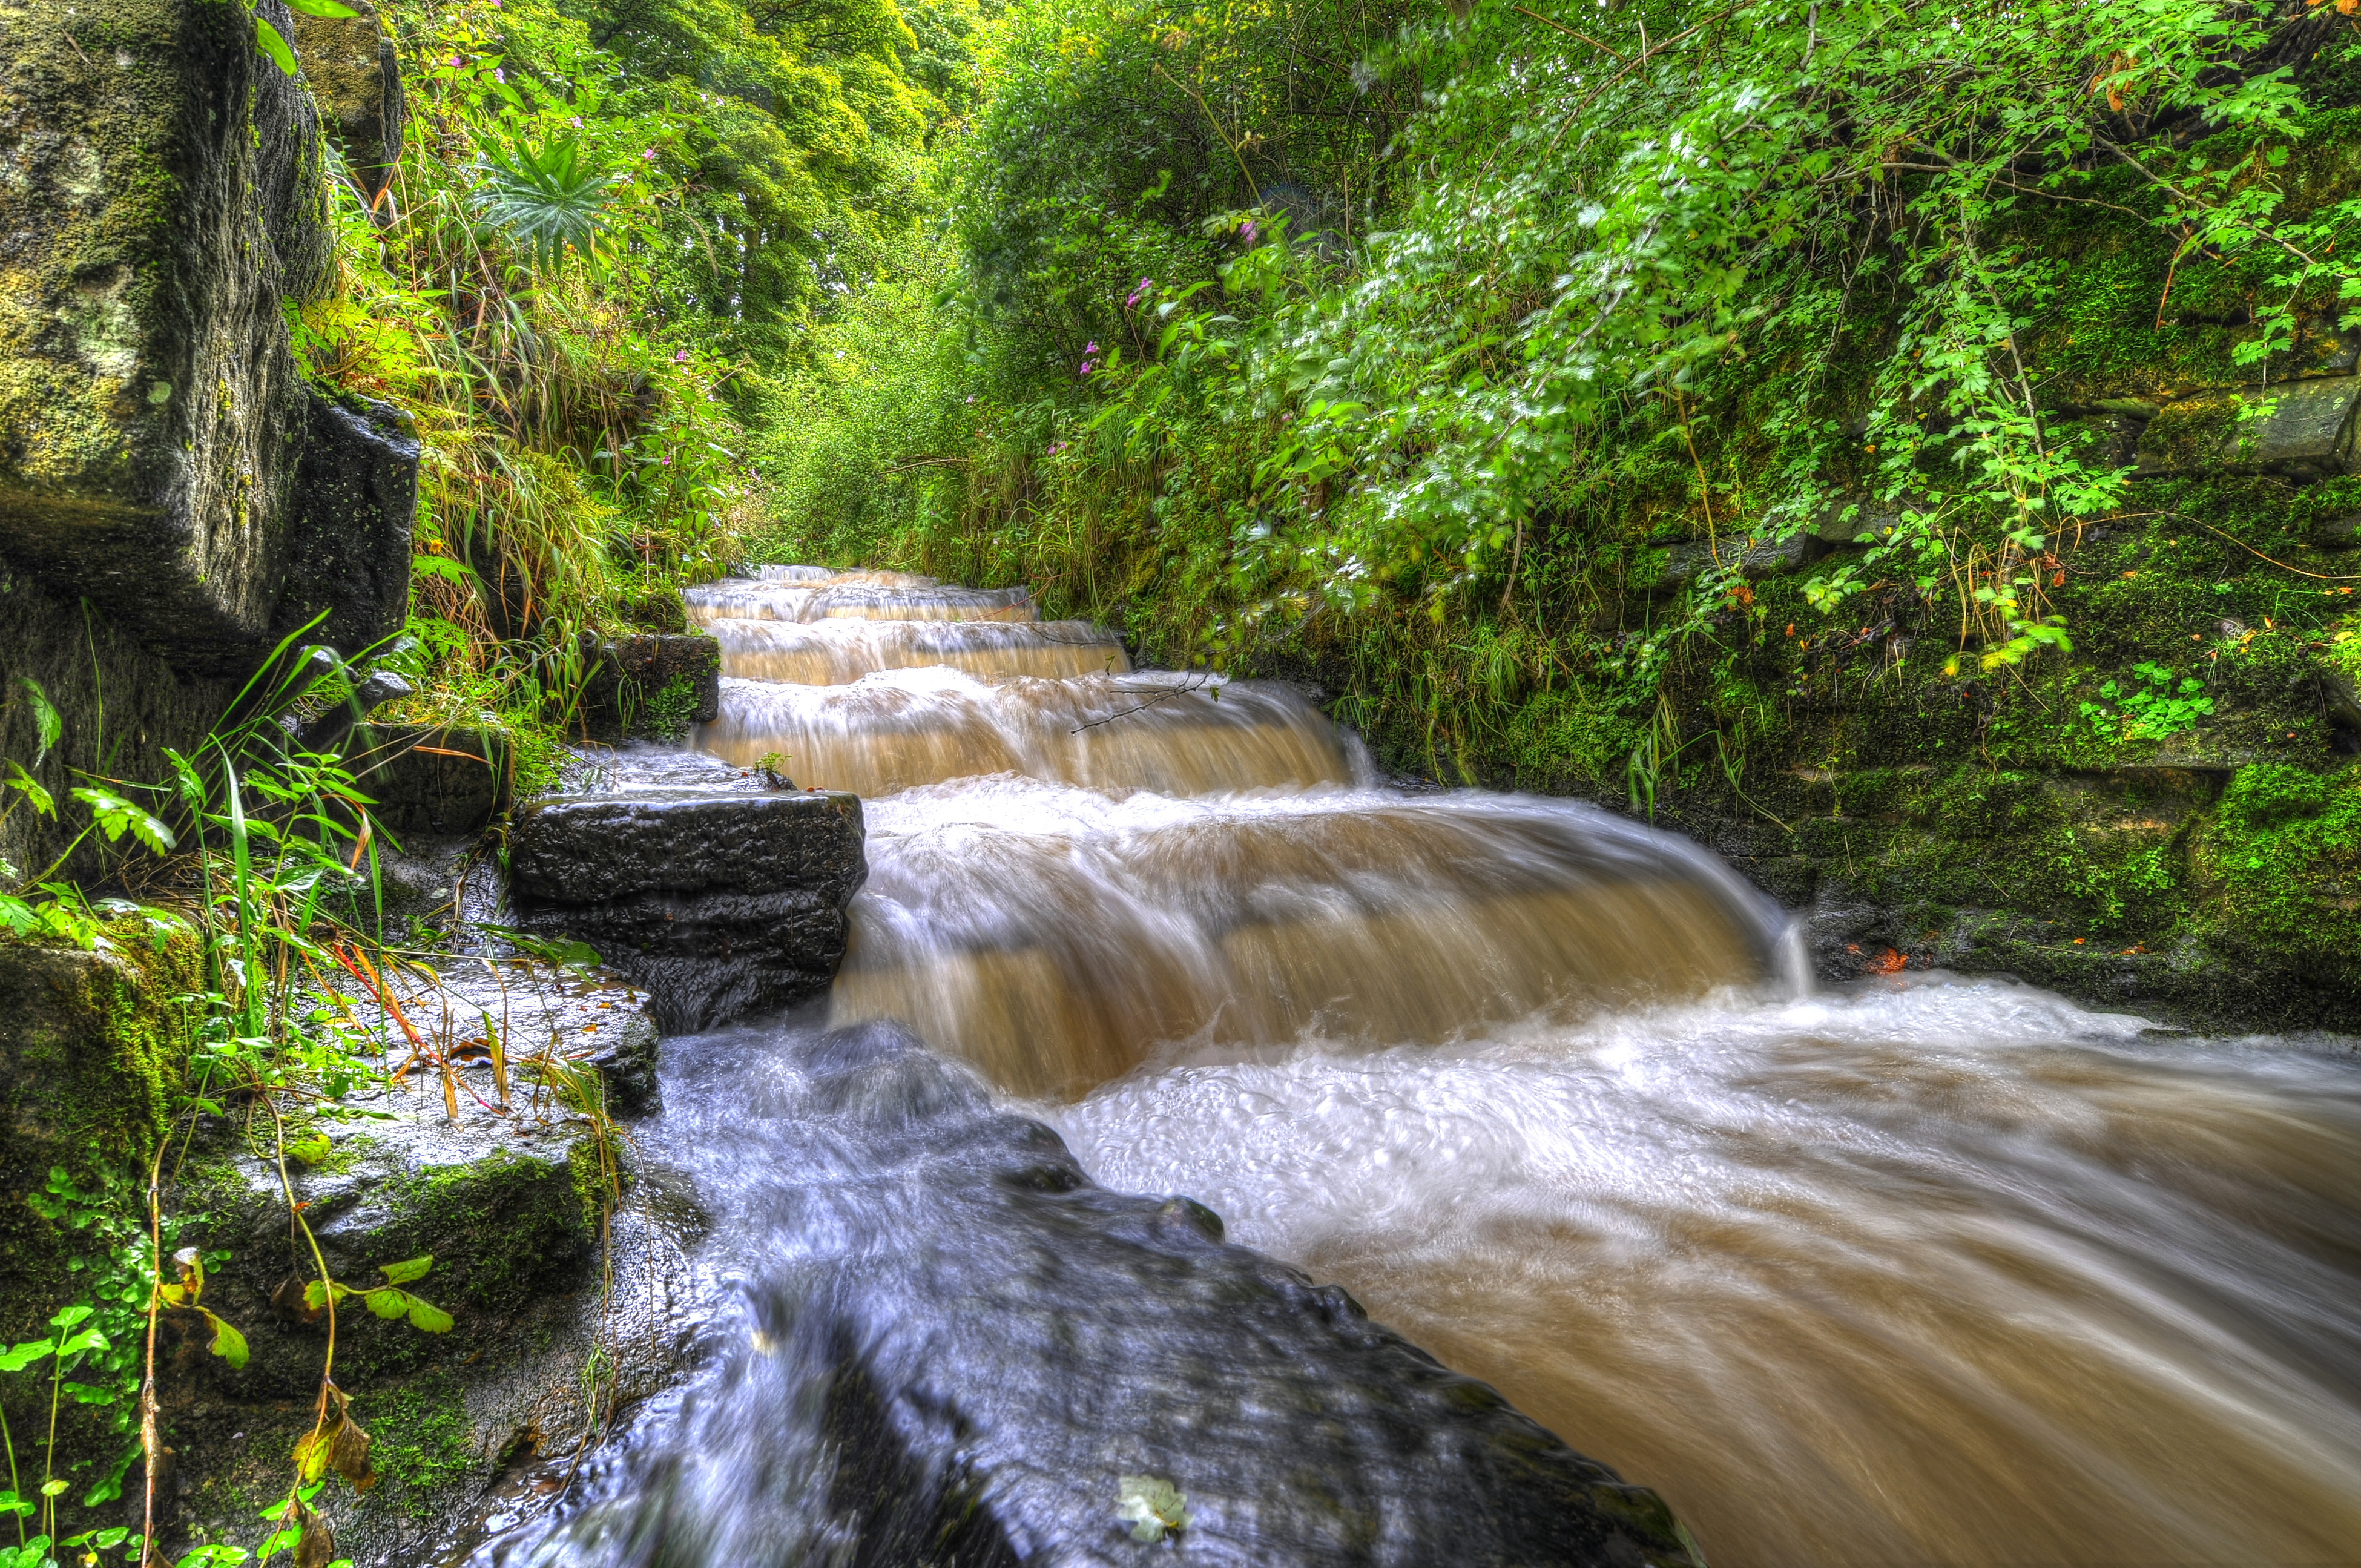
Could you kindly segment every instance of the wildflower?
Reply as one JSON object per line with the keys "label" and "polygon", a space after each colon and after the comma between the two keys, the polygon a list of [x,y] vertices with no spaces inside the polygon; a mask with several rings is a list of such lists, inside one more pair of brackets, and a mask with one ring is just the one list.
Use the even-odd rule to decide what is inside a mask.
{"label": "wildflower", "polygon": [[455,54],[446,57],[445,65],[452,69],[456,69],[460,64],[460,57]]}
{"label": "wildflower", "polygon": [[685,364],[689,362],[691,356],[689,351],[684,348],[676,351],[673,357],[675,364]]}
{"label": "wildflower", "polygon": [[653,160],[656,156],[656,149],[652,147],[643,149],[642,157],[644,160]]}
{"label": "wildflower", "polygon": [[1248,220],[1243,225],[1241,231],[1241,237],[1250,245],[1254,242],[1257,232],[1257,224],[1253,220]]}
{"label": "wildflower", "polygon": [[1152,280],[1143,276],[1125,302],[1125,308],[1129,309],[1136,307],[1152,288]]}
{"label": "wildflower", "polygon": [[973,394],[969,394],[963,399],[964,403],[971,404],[974,401],[974,398]]}
{"label": "wildflower", "polygon": [[577,129],[581,128],[582,123],[580,115],[577,115],[570,117],[569,122],[570,126]]}
{"label": "wildflower", "polygon": [[506,81],[504,68],[496,68],[494,73],[496,82],[504,84]]}

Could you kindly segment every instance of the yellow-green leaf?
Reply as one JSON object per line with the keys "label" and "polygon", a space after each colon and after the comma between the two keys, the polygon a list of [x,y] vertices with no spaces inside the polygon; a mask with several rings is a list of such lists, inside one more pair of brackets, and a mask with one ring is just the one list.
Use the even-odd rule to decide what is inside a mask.
{"label": "yellow-green leaf", "polygon": [[390,1265],[382,1266],[380,1271],[390,1285],[403,1285],[423,1277],[431,1270],[434,1255],[430,1254]]}
{"label": "yellow-green leaf", "polygon": [[412,1327],[425,1332],[441,1333],[450,1332],[455,1325],[455,1321],[450,1314],[412,1295],[409,1299],[408,1318]]}
{"label": "yellow-green leaf", "polygon": [[291,1454],[302,1480],[306,1483],[317,1481],[324,1476],[328,1466],[332,1447],[332,1439],[329,1433],[316,1428],[299,1438]]}
{"label": "yellow-green leaf", "polygon": [[269,21],[257,16],[258,46],[286,75],[292,76],[298,71],[295,56],[285,39]]}
{"label": "yellow-green leaf", "polygon": [[411,1299],[407,1293],[396,1288],[385,1288],[368,1290],[363,1297],[369,1310],[378,1317],[390,1320],[402,1317],[408,1310]]}
{"label": "yellow-green leaf", "polygon": [[208,1347],[211,1353],[220,1357],[233,1369],[242,1369],[247,1363],[249,1352],[247,1341],[236,1327],[210,1311],[205,1311],[204,1315],[215,1332]]}

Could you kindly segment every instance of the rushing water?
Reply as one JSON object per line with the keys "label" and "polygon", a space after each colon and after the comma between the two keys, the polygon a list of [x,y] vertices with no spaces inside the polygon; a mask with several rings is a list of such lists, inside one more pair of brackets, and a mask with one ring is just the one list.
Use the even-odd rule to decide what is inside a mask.
{"label": "rushing water", "polygon": [[[724,639],[724,711],[701,743],[741,766],[779,751],[800,784],[866,792],[872,866],[830,1020],[899,1017],[1060,1130],[1090,1174],[1118,1190],[1186,1194],[1222,1214],[1231,1236],[1346,1286],[1373,1314],[1674,1505],[1716,1564],[2319,1563],[2361,1561],[2361,1072],[2346,1042],[2181,1038],[2005,981],[1908,975],[1806,994],[1776,916],[1710,855],[1605,812],[1532,798],[1385,789],[1356,746],[1287,688],[1129,672],[1103,632],[1034,620],[1029,600],[894,576],[780,568],[698,593],[697,614]],[[752,1029],[673,1054],[674,1146],[743,1138],[791,1032]],[[713,1180],[744,1182],[745,1157],[701,1156]]]}

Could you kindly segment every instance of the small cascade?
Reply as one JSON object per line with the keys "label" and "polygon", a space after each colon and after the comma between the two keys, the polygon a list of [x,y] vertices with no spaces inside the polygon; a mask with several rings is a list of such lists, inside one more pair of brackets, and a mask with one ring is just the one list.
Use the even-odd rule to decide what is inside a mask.
{"label": "small cascade", "polygon": [[719,717],[701,733],[703,748],[742,768],[774,751],[785,756],[798,783],[874,796],[978,775],[1013,773],[1088,787],[1190,795],[1351,784],[1364,769],[1355,748],[1301,697],[1286,689],[1158,674],[987,680],[939,666],[884,672],[841,685],[799,685],[723,678]]}
{"label": "small cascade", "polygon": [[969,590],[887,574],[767,568],[764,578],[712,584],[691,598],[725,652],[719,716],[699,733],[699,747],[742,769],[777,754],[799,784],[855,792],[868,802],[870,883],[852,906],[850,953],[831,995],[835,1023],[896,1018],[1015,1092],[1071,1097],[1164,1055],[1264,1052],[1312,1030],[1373,1040],[1443,1042],[1488,1022],[1699,994],[1774,974],[1778,944],[1760,901],[1719,863],[1679,840],[1591,808],[1521,797],[1404,795],[1379,787],[1363,749],[1290,685],[1130,668],[1112,633],[1082,621],[1039,622],[1025,590]]}
{"label": "small cascade", "polygon": [[1026,676],[1054,680],[1094,674],[1127,674],[1132,666],[1119,641],[1097,625],[1077,620],[1022,623],[992,620],[913,621],[837,619],[813,622],[716,616],[703,624],[721,646],[723,674],[756,681],[808,685],[844,685],[876,672],[943,666],[979,677]]}
{"label": "small cascade", "polygon": [[1016,1092],[1069,1098],[1131,1071],[1159,1047],[1227,1058],[1285,1045],[1302,1035],[1438,1044],[1488,1022],[1702,992],[1757,976],[1771,956],[1745,892],[1709,857],[1670,854],[1662,836],[1590,807],[1489,797],[1413,801],[1369,788],[1188,799],[1143,793],[1126,799],[1020,778],[912,791],[871,811],[870,876],[831,1001],[831,1023],[897,1017]]}
{"label": "small cascade", "polygon": [[730,580],[685,590],[684,597],[690,618],[700,624],[732,619],[810,622],[841,619],[899,621],[976,621],[1032,622],[1039,619],[1027,589],[983,590],[921,586],[906,587],[869,580],[894,574],[848,574],[824,579]]}

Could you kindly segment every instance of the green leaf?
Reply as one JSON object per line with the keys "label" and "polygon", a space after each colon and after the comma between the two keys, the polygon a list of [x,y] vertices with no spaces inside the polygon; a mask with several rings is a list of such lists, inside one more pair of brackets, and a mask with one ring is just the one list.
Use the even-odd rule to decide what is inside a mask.
{"label": "green leaf", "polygon": [[334,0],[287,0],[290,9],[298,13],[324,18],[337,19],[357,16],[358,12]]}
{"label": "green leaf", "polygon": [[29,775],[20,764],[11,761],[9,764],[10,776],[6,785],[23,794],[38,815],[54,816],[55,806],[53,798],[46,788]]}
{"label": "green leaf", "polygon": [[428,1333],[442,1333],[450,1332],[456,1326],[452,1315],[419,1298],[412,1295],[409,1299],[408,1320],[413,1328]]}
{"label": "green leaf", "polygon": [[461,563],[443,555],[418,554],[412,557],[412,575],[438,577],[464,586],[471,586],[475,580],[474,574]]}
{"label": "green leaf", "polygon": [[405,1285],[425,1277],[430,1270],[434,1260],[430,1254],[381,1266],[380,1271],[390,1285]]}
{"label": "green leaf", "polygon": [[22,1343],[5,1352],[0,1352],[0,1372],[13,1372],[49,1357],[51,1348],[50,1341]]}
{"label": "green leaf", "polygon": [[135,804],[110,792],[88,786],[76,786],[71,792],[74,797],[90,806],[98,824],[111,842],[119,839],[126,830],[154,852],[161,855],[175,846],[175,839],[165,824]]}
{"label": "green leaf", "polygon": [[26,693],[36,718],[38,747],[34,766],[38,767],[61,737],[62,726],[60,716],[38,683],[28,676],[19,676],[18,684]]}
{"label": "green leaf", "polygon": [[[91,1316],[95,1309],[84,1304],[77,1304],[62,1308],[48,1321],[49,1325],[60,1329],[71,1329]],[[52,1190],[56,1189],[56,1178],[62,1173],[52,1171]]]}
{"label": "green leaf", "polygon": [[286,1144],[286,1151],[307,1167],[316,1167],[325,1162],[333,1152],[332,1141],[324,1134],[315,1133],[312,1135]]}
{"label": "green leaf", "polygon": [[364,1295],[365,1303],[369,1310],[378,1317],[390,1320],[402,1317],[408,1310],[411,1299],[407,1293],[397,1288],[383,1288],[367,1291]]}
{"label": "green leaf", "polygon": [[284,74],[291,77],[297,73],[296,59],[287,41],[269,21],[256,16],[257,42],[260,50],[276,63]]}
{"label": "green leaf", "polygon": [[215,1332],[208,1346],[209,1352],[222,1358],[232,1369],[241,1369],[247,1365],[249,1355],[248,1345],[242,1333],[236,1327],[209,1310],[201,1310]]}
{"label": "green leaf", "polygon": [[119,1396],[119,1390],[71,1381],[63,1381],[59,1386],[60,1391],[77,1403],[86,1405],[109,1405],[115,1403]]}

